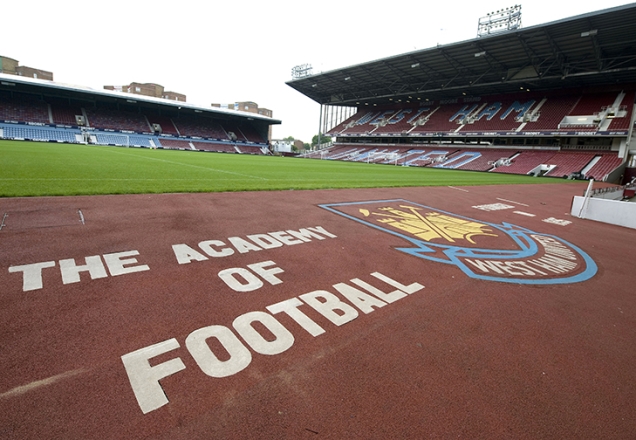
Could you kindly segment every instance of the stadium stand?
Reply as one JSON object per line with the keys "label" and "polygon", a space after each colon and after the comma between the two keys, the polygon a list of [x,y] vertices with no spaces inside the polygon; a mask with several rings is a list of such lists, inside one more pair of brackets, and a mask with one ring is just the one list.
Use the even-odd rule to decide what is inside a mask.
{"label": "stadium stand", "polygon": [[633,112],[636,96],[636,91],[632,90],[626,92],[622,100],[618,104],[618,115],[612,115],[612,120],[608,128],[608,131],[628,130],[633,117]]}
{"label": "stadium stand", "polygon": [[85,108],[88,121],[88,126],[99,129],[124,130],[142,133],[152,133],[152,130],[145,116],[139,113],[120,111],[102,108]]}
{"label": "stadium stand", "polygon": [[535,151],[531,150],[529,151],[523,151],[512,157],[511,160],[510,165],[498,167],[492,171],[494,172],[516,174],[528,174],[537,167],[543,164],[547,164],[549,160],[553,157],[556,151]]}
{"label": "stadium stand", "polygon": [[431,133],[446,132],[451,133],[456,131],[461,127],[458,123],[462,118],[472,112],[477,108],[477,104],[468,104],[461,103],[457,104],[444,104],[431,108],[431,111],[425,117],[418,120],[421,125],[415,125],[413,129],[408,132],[411,134],[424,133],[426,132]]}
{"label": "stadium stand", "polygon": [[74,126],[72,127],[78,126],[77,116],[84,116],[82,109],[78,106],[73,106],[61,101],[55,101],[49,100],[49,104],[51,108],[52,120],[53,123],[59,125]]}
{"label": "stadium stand", "polygon": [[31,96],[23,94],[13,94],[13,96],[4,94],[0,96],[0,121],[27,122],[46,124],[51,123],[48,104]]}
{"label": "stadium stand", "polygon": [[430,107],[421,107],[419,108],[408,108],[400,109],[388,118],[382,123],[378,124],[377,128],[372,132],[375,134],[399,134],[406,133],[413,128],[413,124],[419,119],[424,117],[430,111]]}
{"label": "stadium stand", "polygon": [[458,169],[476,171],[487,171],[493,168],[498,160],[503,159],[508,159],[515,151],[498,149],[492,150],[470,150],[462,149],[454,154],[442,163],[435,167]]}
{"label": "stadium stand", "polygon": [[584,168],[594,157],[594,153],[580,152],[558,152],[550,159],[550,163],[557,165],[544,175],[552,177],[568,177],[573,173],[580,173]]}
{"label": "stadium stand", "polygon": [[169,138],[160,138],[160,144],[162,148],[167,149],[190,150],[195,149],[191,142],[186,140],[180,140]]}
{"label": "stadium stand", "polygon": [[473,114],[468,116],[467,123],[462,129],[462,131],[516,131],[522,122],[522,118],[530,111],[536,100],[523,95],[498,98],[497,97],[489,98],[489,102],[481,106]]}
{"label": "stadium stand", "polygon": [[24,125],[0,125],[3,129],[3,138],[24,140],[47,141],[73,143],[79,142],[80,130],[63,130],[44,127],[39,127]]}
{"label": "stadium stand", "polygon": [[[520,94],[485,97],[477,102],[436,103],[418,108],[409,107],[370,111],[363,109],[328,132],[330,136],[393,135],[407,134],[412,135],[438,133],[448,134],[453,133],[516,132],[521,131],[529,134],[542,132],[577,131],[591,132],[603,130],[628,130],[633,110],[635,93],[633,90],[626,93],[613,91],[584,94],[578,91],[567,95],[551,94]],[[608,118],[608,124],[603,124],[604,119]]]}
{"label": "stadium stand", "polygon": [[220,140],[229,140],[228,134],[218,122],[192,118],[190,117],[181,117],[173,120],[175,127],[182,136],[208,138]]}
{"label": "stadium stand", "polygon": [[[181,135],[171,118],[163,116],[152,116],[148,119],[145,114],[97,108],[84,109],[78,106],[69,104],[62,100],[51,99],[51,104],[33,98],[13,97],[4,93],[0,98],[0,122],[1,137],[9,139],[75,143],[93,143],[99,145],[107,145],[152,148],[170,148],[192,150],[254,154],[264,154],[260,147],[253,149],[248,147],[243,151],[235,147],[228,138],[226,131],[218,122],[207,120],[198,121],[194,118],[183,118],[179,119],[184,131],[192,136],[198,135],[202,138],[220,138],[226,141],[212,143],[204,141],[178,140],[173,137]],[[237,141],[264,146],[267,141],[247,124],[232,126],[241,137]],[[86,121],[86,129],[78,127],[78,116]],[[161,130],[155,134],[152,124],[160,124]]]}
{"label": "stadium stand", "polygon": [[586,171],[584,169],[584,176],[587,178],[592,178],[598,180],[605,181],[608,174],[620,166],[623,161],[622,159],[618,157],[616,153],[603,153],[590,169]]}
{"label": "stadium stand", "polygon": [[180,134],[176,127],[170,118],[165,116],[153,115],[148,115],[147,118],[153,128],[156,123],[160,128],[160,133],[166,135],[170,135],[179,136]]}
{"label": "stadium stand", "polygon": [[203,151],[225,152],[228,153],[237,153],[239,152],[234,145],[230,144],[216,143],[196,141],[191,142],[195,148],[195,149]]}

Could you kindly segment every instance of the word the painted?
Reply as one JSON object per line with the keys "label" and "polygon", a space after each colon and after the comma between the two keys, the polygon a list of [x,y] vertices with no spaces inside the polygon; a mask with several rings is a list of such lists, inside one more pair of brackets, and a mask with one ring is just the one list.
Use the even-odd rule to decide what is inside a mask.
{"label": "word the painted", "polygon": [[[68,284],[80,282],[80,273],[87,272],[92,279],[107,278],[109,273],[112,276],[116,276],[149,270],[148,266],[144,264],[139,264],[135,257],[140,253],[136,250],[122,252],[105,254],[101,256],[97,255],[85,257],[84,264],[77,264],[75,259],[65,259],[59,260],[59,268],[63,284]],[[43,282],[42,273],[44,269],[52,268],[56,266],[55,260],[9,267],[9,273],[22,273],[23,283],[23,292],[41,289],[43,288]]]}
{"label": "word the painted", "polygon": [[[386,292],[358,278],[351,279],[349,283],[337,283],[332,286],[348,303],[332,292],[325,290],[316,290],[267,306],[266,311],[253,311],[242,314],[234,319],[231,326],[211,325],[193,331],[184,340],[187,351],[204,374],[213,378],[224,378],[238,373],[250,365],[253,353],[264,355],[275,355],[283,353],[292,347],[295,341],[294,334],[273,316],[283,313],[314,338],[326,331],[300,308],[306,305],[335,325],[342,326],[357,318],[360,311],[367,314],[425,288],[419,282],[405,285],[376,271],[370,275],[396,289]],[[176,338],[172,338],[125,354],[121,358],[140,409],[145,414],[166,405],[169,401],[159,381],[186,369],[185,363],[177,356],[159,363],[150,361],[154,358],[178,349],[182,346]],[[218,344],[209,344],[208,340],[214,338],[223,348],[223,353],[215,353],[211,347],[218,347]],[[267,337],[259,332],[266,328]]]}

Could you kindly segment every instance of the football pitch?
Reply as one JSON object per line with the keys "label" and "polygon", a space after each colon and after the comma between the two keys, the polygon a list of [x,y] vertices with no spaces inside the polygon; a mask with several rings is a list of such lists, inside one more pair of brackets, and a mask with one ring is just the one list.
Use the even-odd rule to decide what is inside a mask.
{"label": "football pitch", "polygon": [[118,194],[210,192],[397,187],[438,186],[459,185],[463,186],[535,183],[554,183],[554,179],[489,173],[323,160],[186,151],[58,144],[20,141],[0,141],[0,197]]}

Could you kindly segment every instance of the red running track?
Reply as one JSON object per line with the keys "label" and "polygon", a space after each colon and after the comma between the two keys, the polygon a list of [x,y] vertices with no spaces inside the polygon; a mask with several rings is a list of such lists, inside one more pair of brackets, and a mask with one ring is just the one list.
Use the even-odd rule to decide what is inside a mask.
{"label": "red running track", "polygon": [[[495,439],[632,438],[636,430],[636,308],[634,258],[636,231],[569,217],[571,198],[584,192],[584,182],[525,186],[463,187],[3,199],[0,204],[3,225],[0,234],[0,438],[188,438],[484,438]],[[505,222],[540,253],[505,257],[519,247],[500,225]],[[424,242],[432,252],[407,253],[399,250]],[[451,253],[466,265],[450,264]],[[479,249],[501,252],[486,257]]]}

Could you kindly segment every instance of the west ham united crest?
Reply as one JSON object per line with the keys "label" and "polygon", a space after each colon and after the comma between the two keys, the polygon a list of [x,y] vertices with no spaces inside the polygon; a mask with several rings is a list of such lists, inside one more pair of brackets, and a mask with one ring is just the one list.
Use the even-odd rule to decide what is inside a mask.
{"label": "west ham united crest", "polygon": [[555,236],[532,231],[509,223],[495,224],[468,218],[401,199],[390,200],[327,204],[319,206],[334,213],[401,238],[413,246],[397,247],[396,250],[416,257],[441,263],[455,265],[470,277],[484,280],[523,284],[561,284],[581,282],[589,279],[597,273],[597,266],[587,254],[576,246]]}

